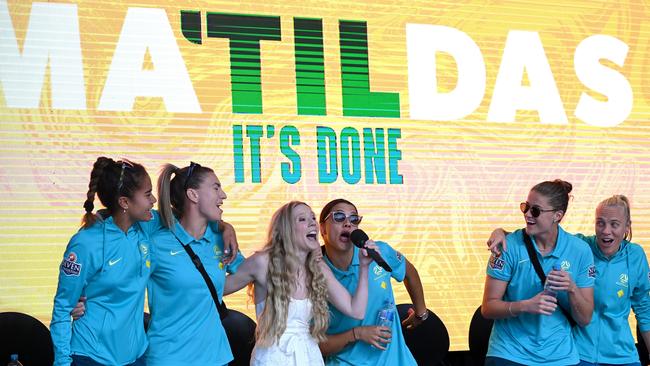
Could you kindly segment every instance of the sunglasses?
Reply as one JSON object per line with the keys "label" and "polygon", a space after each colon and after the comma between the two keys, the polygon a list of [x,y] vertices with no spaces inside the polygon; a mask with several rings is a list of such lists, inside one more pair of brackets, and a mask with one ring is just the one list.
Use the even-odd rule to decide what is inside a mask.
{"label": "sunglasses", "polygon": [[521,203],[520,204],[520,208],[521,212],[525,214],[526,213],[530,210],[531,211],[531,215],[535,218],[539,217],[543,212],[549,212],[558,211],[555,209],[543,209],[537,206],[532,206],[527,202],[523,202]]}
{"label": "sunglasses", "polygon": [[334,222],[341,223],[348,219],[351,225],[357,226],[361,223],[362,219],[362,216],[355,214],[346,215],[343,211],[333,211],[335,212],[331,212],[326,216],[324,221],[325,221],[331,216]]}
{"label": "sunglasses", "polygon": [[184,184],[184,190],[186,190],[190,187],[189,186],[190,181],[195,169],[197,168],[201,168],[201,165],[197,163],[193,162],[191,162],[189,167],[188,167]]}
{"label": "sunglasses", "polygon": [[124,177],[124,173],[127,168],[132,170],[133,166],[130,162],[126,161],[121,161],[121,170],[118,182],[117,188],[118,194],[121,193],[122,187],[123,189]]}

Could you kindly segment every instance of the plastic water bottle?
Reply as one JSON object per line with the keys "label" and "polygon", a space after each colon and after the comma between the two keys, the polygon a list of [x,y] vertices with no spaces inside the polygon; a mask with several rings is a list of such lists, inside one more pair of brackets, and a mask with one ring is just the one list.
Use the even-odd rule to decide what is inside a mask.
{"label": "plastic water bottle", "polygon": [[[548,280],[548,274],[547,276],[547,280],[545,281],[544,290],[544,294],[555,297],[557,297],[557,292],[551,289],[551,285]],[[562,269],[561,268],[558,264],[554,264],[552,268],[553,271],[559,271]]]}
{"label": "plastic water bottle", "polygon": [[23,366],[21,362],[18,359],[18,354],[12,354],[10,357],[10,362],[6,365],[9,366]]}
{"label": "plastic water bottle", "polygon": [[[395,309],[394,304],[390,301],[386,301],[383,308],[379,311],[377,319],[377,325],[388,328],[391,333],[392,329],[393,322],[395,318]],[[386,347],[387,343],[381,342],[382,345]]]}
{"label": "plastic water bottle", "polygon": [[387,327],[388,329],[392,329],[392,325],[395,317],[395,313],[394,306],[390,300],[384,303],[384,307],[380,310],[378,314],[377,325]]}

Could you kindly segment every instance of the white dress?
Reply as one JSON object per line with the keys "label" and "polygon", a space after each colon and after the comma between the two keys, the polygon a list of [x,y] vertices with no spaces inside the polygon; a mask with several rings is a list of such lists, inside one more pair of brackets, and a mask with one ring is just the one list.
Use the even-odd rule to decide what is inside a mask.
{"label": "white dress", "polygon": [[[252,353],[250,365],[255,366],[295,366],[324,365],[322,355],[316,341],[311,335],[309,329],[312,316],[312,306],[311,302],[308,298],[300,300],[291,298],[288,306],[287,325],[285,330],[278,342],[269,347],[260,347],[256,345]],[[264,301],[256,305],[256,312],[258,319],[264,308]]]}

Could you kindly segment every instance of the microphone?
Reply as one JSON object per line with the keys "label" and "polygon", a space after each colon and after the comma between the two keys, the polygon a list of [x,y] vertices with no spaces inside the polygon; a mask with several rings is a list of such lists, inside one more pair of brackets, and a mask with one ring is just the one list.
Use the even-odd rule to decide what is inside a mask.
{"label": "microphone", "polygon": [[380,266],[385,270],[392,273],[392,269],[376,250],[369,248],[365,248],[365,244],[369,237],[362,229],[356,229],[350,233],[350,238],[354,245],[360,248],[366,249],[369,256]]}

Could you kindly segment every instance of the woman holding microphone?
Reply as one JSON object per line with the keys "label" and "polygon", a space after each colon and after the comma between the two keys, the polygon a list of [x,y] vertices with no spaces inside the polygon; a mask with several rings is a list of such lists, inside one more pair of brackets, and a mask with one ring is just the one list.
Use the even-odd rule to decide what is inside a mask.
{"label": "woman holding microphone", "polygon": [[[353,319],[330,306],[331,316],[327,339],[319,344],[328,365],[417,365],[405,342],[397,315],[391,282],[391,278],[404,283],[415,308],[409,311],[409,317],[401,323],[408,328],[416,327],[428,317],[422,286],[417,270],[403,255],[384,242],[376,241],[377,250],[393,271],[389,273],[376,264],[372,264],[368,287],[368,308],[363,319]],[[324,243],[323,250],[324,260],[336,278],[348,291],[352,291],[357,287],[358,281],[359,262],[357,258],[359,249],[352,242],[351,233],[359,227],[362,219],[355,205],[346,199],[336,199],[326,204],[321,211],[319,220]],[[377,324],[380,311],[390,312],[394,318],[390,327]]]}

